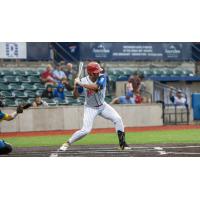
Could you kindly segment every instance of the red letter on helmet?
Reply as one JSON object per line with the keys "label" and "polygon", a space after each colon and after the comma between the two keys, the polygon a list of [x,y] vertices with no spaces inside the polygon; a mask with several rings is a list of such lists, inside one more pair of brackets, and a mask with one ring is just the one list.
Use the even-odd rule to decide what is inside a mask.
{"label": "red letter on helmet", "polygon": [[89,64],[88,62],[87,68],[87,72],[88,74],[93,73],[100,73],[102,70],[103,72],[103,70],[97,62],[90,62]]}

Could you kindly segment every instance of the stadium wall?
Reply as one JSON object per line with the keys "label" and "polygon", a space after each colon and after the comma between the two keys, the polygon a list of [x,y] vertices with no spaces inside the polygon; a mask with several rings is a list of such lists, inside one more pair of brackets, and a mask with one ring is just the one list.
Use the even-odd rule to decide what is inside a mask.
{"label": "stadium wall", "polygon": [[[65,130],[78,129],[82,127],[83,113],[83,106],[64,106],[62,107],[35,108],[31,108],[28,110],[24,111],[24,113],[18,116],[15,120],[8,122],[5,121],[1,123],[0,132],[14,132],[37,131]],[[136,127],[155,126],[159,126],[163,125],[162,112],[162,108],[160,104],[143,104],[141,105],[115,105],[113,106],[121,116],[123,120],[125,127]],[[93,128],[111,128],[114,126],[111,122],[100,117],[96,118]],[[4,108],[3,111],[7,113],[13,112],[13,108]]]}

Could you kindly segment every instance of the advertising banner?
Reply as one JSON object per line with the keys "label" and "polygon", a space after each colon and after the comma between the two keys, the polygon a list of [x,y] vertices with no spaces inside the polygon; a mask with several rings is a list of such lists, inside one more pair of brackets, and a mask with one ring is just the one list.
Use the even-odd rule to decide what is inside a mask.
{"label": "advertising banner", "polygon": [[146,61],[161,60],[170,61],[174,61],[191,60],[191,43],[167,43],[137,42],[113,42],[115,43],[107,42],[94,42],[90,43],[84,42],[86,43],[80,43],[80,56],[82,60],[93,60],[116,61],[133,61],[131,60],[141,61],[139,60]]}

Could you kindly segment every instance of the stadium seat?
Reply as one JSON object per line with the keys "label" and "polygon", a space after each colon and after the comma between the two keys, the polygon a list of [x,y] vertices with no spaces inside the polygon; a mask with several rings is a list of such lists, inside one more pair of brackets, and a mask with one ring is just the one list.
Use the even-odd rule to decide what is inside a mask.
{"label": "stadium seat", "polygon": [[26,76],[26,71],[24,70],[14,70],[13,73],[13,75],[18,76]]}
{"label": "stadium seat", "polygon": [[15,100],[15,104],[17,105],[25,103],[27,103],[27,98],[18,98],[16,99]]}
{"label": "stadium seat", "polygon": [[37,69],[37,72],[39,75],[47,69],[44,68],[39,68],[41,69]]}
{"label": "stadium seat", "polygon": [[55,100],[53,99],[43,98],[43,100],[47,102],[49,106],[56,106],[57,105]]}
{"label": "stadium seat", "polygon": [[6,98],[14,98],[14,96],[11,91],[1,91],[1,95],[5,97]]}
{"label": "stadium seat", "polygon": [[3,83],[0,83],[0,91],[5,90],[5,91],[10,90],[7,84]]}
{"label": "stadium seat", "polygon": [[109,75],[113,75],[113,71],[115,71],[111,68],[110,67],[107,71],[108,76]]}
{"label": "stadium seat", "polygon": [[32,104],[34,102],[35,98],[29,98],[28,97],[27,102]]}
{"label": "stadium seat", "polygon": [[16,76],[16,78],[17,78],[19,82],[24,83],[29,83],[31,81],[27,78],[29,77],[23,76]]}
{"label": "stadium seat", "polygon": [[36,95],[41,96],[44,90],[37,90],[36,93]]}
{"label": "stadium seat", "polygon": [[113,72],[113,75],[117,76],[117,77],[124,74],[123,70],[117,69],[116,68]]}
{"label": "stadium seat", "polygon": [[23,86],[24,90],[35,90],[38,88],[34,85],[29,83],[22,83],[22,88]]}
{"label": "stadium seat", "polygon": [[1,70],[0,73],[2,76],[13,76],[14,74],[13,75],[13,70]]}
{"label": "stadium seat", "polygon": [[12,90],[23,90],[23,86],[22,88],[21,84],[17,83],[10,83],[8,86],[9,89]]}
{"label": "stadium seat", "polygon": [[15,90],[17,91],[12,91],[13,96],[15,96],[15,98],[26,98],[27,97],[26,93],[25,95],[23,91],[19,91]]}
{"label": "stadium seat", "polygon": [[0,77],[0,83],[6,83],[6,80],[5,82],[4,77]]}
{"label": "stadium seat", "polygon": [[148,69],[143,69],[143,71],[142,71],[145,78],[148,77],[149,77],[153,74],[152,70]]}
{"label": "stadium seat", "polygon": [[79,98],[76,99],[72,97],[67,97],[66,100],[68,101],[69,105],[83,105],[83,101],[82,103]]}
{"label": "stadium seat", "polygon": [[123,75],[128,76],[132,75],[134,72],[134,70],[129,68],[124,68],[123,71]]}
{"label": "stadium seat", "polygon": [[106,102],[109,103],[112,101],[112,97],[110,96],[106,96],[105,99]]}
{"label": "stadium seat", "polygon": [[26,90],[24,91],[24,95],[25,95],[30,98],[35,98],[36,94],[36,92],[31,90]]}
{"label": "stadium seat", "polygon": [[34,83],[40,83],[41,82],[39,76],[28,76],[28,78],[29,82]]}
{"label": "stadium seat", "polygon": [[154,69],[153,72],[153,76],[159,76],[163,75],[163,71],[158,69]]}
{"label": "stadium seat", "polygon": [[172,74],[170,75],[173,76],[181,76],[182,74],[182,70],[178,69],[174,69]]}
{"label": "stadium seat", "polygon": [[129,75],[121,75],[119,76],[118,76],[117,80],[122,81],[126,81],[129,77]]}
{"label": "stadium seat", "polygon": [[164,68],[163,70],[163,74],[160,76],[166,77],[171,76],[172,72],[173,73],[171,69],[168,69]]}
{"label": "stadium seat", "polygon": [[43,84],[39,83],[35,83],[34,86],[35,86],[37,90],[45,90],[45,86]]}
{"label": "stadium seat", "polygon": [[15,107],[16,105],[15,100],[13,99],[9,99],[7,98],[4,100],[5,106],[11,107]]}
{"label": "stadium seat", "polygon": [[26,70],[26,75],[29,76],[39,76],[40,75],[39,71],[35,70]]}
{"label": "stadium seat", "polygon": [[55,99],[56,104],[59,105],[68,105],[69,103],[67,99],[63,100],[59,99]]}
{"label": "stadium seat", "polygon": [[4,76],[4,81],[8,83],[15,83],[19,82],[19,79],[16,78],[16,76]]}
{"label": "stadium seat", "polygon": [[182,76],[194,76],[193,72],[190,70],[182,70]]}
{"label": "stadium seat", "polygon": [[72,91],[64,90],[64,95],[67,96],[73,96],[73,95]]}
{"label": "stadium seat", "polygon": [[111,81],[116,82],[117,80],[117,76],[113,75],[110,75],[109,77],[109,81]]}

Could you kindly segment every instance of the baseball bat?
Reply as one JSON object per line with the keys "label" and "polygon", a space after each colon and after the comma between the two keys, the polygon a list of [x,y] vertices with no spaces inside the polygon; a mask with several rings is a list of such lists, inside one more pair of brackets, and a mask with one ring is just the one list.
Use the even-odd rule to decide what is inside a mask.
{"label": "baseball bat", "polygon": [[77,78],[80,78],[82,71],[84,63],[82,62],[80,62],[79,65],[78,71]]}

